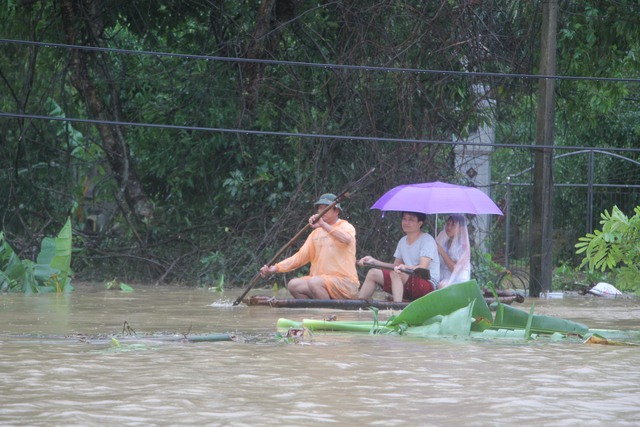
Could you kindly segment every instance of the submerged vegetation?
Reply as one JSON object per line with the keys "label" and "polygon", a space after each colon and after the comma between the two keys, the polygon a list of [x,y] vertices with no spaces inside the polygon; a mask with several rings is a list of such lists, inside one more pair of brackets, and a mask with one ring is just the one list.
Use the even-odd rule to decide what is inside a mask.
{"label": "submerged vegetation", "polygon": [[[576,340],[587,343],[618,345],[640,345],[640,331],[620,331],[592,329],[581,323],[555,317],[534,314],[534,304],[528,312],[497,302],[495,318],[483,298],[476,283],[473,279],[467,282],[455,284],[428,294],[410,304],[396,316],[392,316],[384,323],[379,321],[374,311],[374,321],[346,321],[305,319],[301,321],[280,318],[277,323],[278,330],[340,331],[410,336],[428,338],[469,339],[505,339],[525,341],[542,339],[557,340]],[[303,335],[300,331],[294,335]]]}

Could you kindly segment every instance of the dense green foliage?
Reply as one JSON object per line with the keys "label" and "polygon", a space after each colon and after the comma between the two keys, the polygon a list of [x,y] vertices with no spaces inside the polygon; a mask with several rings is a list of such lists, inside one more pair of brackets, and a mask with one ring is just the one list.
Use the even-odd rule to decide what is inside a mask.
{"label": "dense green foliage", "polygon": [[[323,3],[291,0],[235,1],[10,1],[1,1],[0,38],[87,46],[107,50],[80,50],[36,44],[0,43],[0,110],[17,116],[0,118],[0,198],[4,235],[23,259],[34,259],[42,236],[60,228],[68,214],[74,218],[74,268],[83,278],[170,281],[210,285],[223,276],[242,283],[303,226],[316,196],[327,191],[337,192],[376,166],[376,180],[345,203],[347,218],[358,228],[358,251],[389,258],[400,232],[394,215],[383,218],[368,208],[385,190],[402,183],[438,180],[466,183],[465,176],[453,171],[453,145],[425,142],[461,139],[491,118],[481,104],[487,96],[495,100],[496,142],[511,146],[493,151],[494,181],[530,166],[530,145],[534,138],[535,80],[478,75],[469,72],[535,73],[539,40],[540,2],[497,1],[372,2],[363,0]],[[640,8],[631,1],[601,2],[561,1],[558,74],[608,77],[637,75],[639,48],[636,29],[640,23]],[[562,81],[558,86],[558,145],[636,147],[639,135],[637,82]],[[584,210],[566,196],[559,229],[583,221]],[[525,224],[530,197],[520,192],[512,209],[522,213],[513,223]],[[559,167],[556,174],[569,177],[576,164]],[[70,121],[42,119],[27,116],[82,119]],[[604,164],[597,174],[615,173]],[[424,70],[449,70],[460,74],[428,72]]]}
{"label": "dense green foliage", "polygon": [[590,270],[610,271],[618,270],[616,286],[622,291],[640,291],[640,241],[640,207],[636,207],[634,216],[628,217],[615,206],[611,212],[605,211],[601,216],[602,229],[581,237],[576,245],[578,254],[584,254],[582,266],[587,265]]}

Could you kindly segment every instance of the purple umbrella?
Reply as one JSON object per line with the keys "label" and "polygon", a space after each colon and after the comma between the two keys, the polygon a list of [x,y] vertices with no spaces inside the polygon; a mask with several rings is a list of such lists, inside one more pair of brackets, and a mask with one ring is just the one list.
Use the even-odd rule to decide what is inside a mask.
{"label": "purple umbrella", "polygon": [[421,212],[427,214],[462,213],[475,214],[491,214],[504,215],[498,207],[485,193],[476,188],[450,184],[437,181],[436,182],[401,185],[390,190],[377,200],[371,208],[386,211],[402,211]]}

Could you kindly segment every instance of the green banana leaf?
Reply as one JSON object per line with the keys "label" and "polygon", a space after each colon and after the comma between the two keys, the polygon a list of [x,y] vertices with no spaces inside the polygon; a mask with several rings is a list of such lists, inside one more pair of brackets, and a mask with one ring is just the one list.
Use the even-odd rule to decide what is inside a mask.
{"label": "green banana leaf", "polygon": [[56,238],[47,237],[42,241],[41,250],[35,263],[29,259],[22,260],[17,256],[11,247],[4,239],[4,235],[0,232],[0,290],[24,292],[28,294],[34,292],[69,291],[73,289],[70,283],[70,273],[72,238],[71,221],[69,217]]}
{"label": "green banana leaf", "polygon": [[554,317],[541,315],[535,315],[507,305],[502,304],[497,308],[494,322],[491,329],[524,329],[528,333],[549,334],[558,333],[570,335],[583,335],[589,332],[589,328],[586,325],[568,320]]}
{"label": "green banana leaf", "polygon": [[52,287],[60,291],[67,291],[72,290],[70,283],[70,270],[72,246],[72,237],[71,220],[69,217],[65,224],[58,234],[56,238],[48,237],[44,238],[41,245],[41,250],[37,257],[35,269],[35,276],[38,281]]}
{"label": "green banana leaf", "polygon": [[412,302],[397,316],[391,319],[387,325],[393,327],[401,324],[405,324],[409,326],[415,326],[424,324],[427,320],[439,315],[445,316],[465,307],[474,302],[472,316],[475,320],[471,326],[471,330],[477,331],[481,331],[490,327],[492,320],[492,314],[475,280],[454,284],[430,293]]}
{"label": "green banana leaf", "polygon": [[432,318],[425,325],[408,327],[404,330],[404,334],[408,336],[433,337],[469,337],[473,320],[472,314],[475,301],[472,301],[469,305],[455,311],[448,315],[443,316],[439,315]]}
{"label": "green banana leaf", "polygon": [[30,260],[21,260],[6,241],[2,232],[0,234],[0,290],[5,291],[20,291],[29,294],[37,290],[37,284],[34,277],[34,263]]}

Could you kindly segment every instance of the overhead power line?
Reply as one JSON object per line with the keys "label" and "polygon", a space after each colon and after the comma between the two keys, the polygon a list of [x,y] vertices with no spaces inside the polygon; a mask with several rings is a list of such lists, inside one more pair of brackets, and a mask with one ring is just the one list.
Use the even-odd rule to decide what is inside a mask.
{"label": "overhead power line", "polygon": [[[75,49],[113,53],[214,61],[244,63],[261,63],[271,65],[302,66],[329,69],[339,69],[390,72],[415,73],[446,75],[509,78],[534,79],[583,80],[592,81],[640,83],[640,78],[620,78],[523,74],[455,71],[451,70],[435,70],[408,68],[353,65],[339,64],[323,64],[306,62],[217,56],[146,51],[89,46],[7,39],[0,39],[0,43],[26,45],[67,49]],[[11,118],[20,118],[38,120],[49,120],[82,123],[99,124],[196,131],[253,135],[269,135],[274,136],[359,141],[369,141],[453,145],[466,145],[495,147],[495,144],[458,141],[450,141],[421,139],[391,138],[364,136],[335,135],[292,132],[282,132],[244,129],[145,123],[61,117],[4,112],[0,111],[0,117]],[[558,150],[590,150],[594,147],[568,146],[537,146],[517,144],[498,144],[503,148],[552,148]],[[634,152],[640,152],[640,149],[608,148],[609,151]]]}
{"label": "overhead power line", "polygon": [[0,39],[0,43],[29,45],[45,47],[83,50],[136,55],[143,55],[225,62],[248,63],[259,63],[271,65],[299,66],[328,69],[339,69],[407,73],[445,75],[471,77],[517,78],[524,79],[546,79],[587,81],[640,83],[640,78],[628,77],[604,77],[551,75],[504,73],[422,69],[414,68],[390,67],[321,63],[264,59],[188,54],[123,49],[91,46],[87,46],[22,40]]}
{"label": "overhead power line", "polygon": [[[120,121],[73,118],[14,113],[0,112],[0,118],[19,118],[37,120],[47,120],[78,123],[154,128],[219,133],[226,133],[252,135],[263,135],[283,137],[289,137],[312,138],[329,140],[368,141],[402,143],[457,145],[469,145],[475,147],[510,148],[525,149],[537,149],[548,148],[556,150],[594,150],[596,147],[578,146],[553,146],[513,144],[497,144],[462,141],[397,138],[392,138],[365,136],[357,136],[292,132],[284,132],[230,128],[226,128],[145,123]],[[609,152],[640,152],[640,148],[619,148],[611,147],[605,149]]]}

